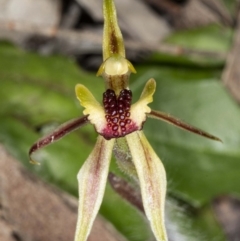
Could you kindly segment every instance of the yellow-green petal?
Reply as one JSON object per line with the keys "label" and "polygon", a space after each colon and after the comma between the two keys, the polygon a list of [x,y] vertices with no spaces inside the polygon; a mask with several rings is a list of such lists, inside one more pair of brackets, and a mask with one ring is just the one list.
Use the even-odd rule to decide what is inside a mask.
{"label": "yellow-green petal", "polygon": [[164,168],[160,160],[150,145],[142,131],[138,131],[125,136],[132,156],[132,160],[135,166],[138,176],[140,183],[142,197],[144,208],[146,215],[150,222],[151,227],[157,241],[167,241],[167,238],[164,221],[165,198],[166,192],[166,176]]}
{"label": "yellow-green petal", "polygon": [[135,122],[137,126],[142,126],[143,123],[146,119],[146,114],[151,112],[151,110],[149,106],[147,105],[153,101],[153,95],[155,91],[156,87],[156,83],[154,79],[153,78],[149,80],[148,80],[141,95],[139,100],[131,106],[131,119]]}
{"label": "yellow-green petal", "polygon": [[79,199],[78,218],[76,232],[75,237],[75,241],[86,241],[89,234],[91,230],[92,226],[101,204],[103,197],[105,189],[108,174],[112,151],[114,143],[114,139],[107,141],[103,137],[99,136],[95,147],[90,155],[83,165],[77,176],[78,180],[79,192]]}
{"label": "yellow-green petal", "polygon": [[103,37],[103,59],[104,61],[111,56],[115,54],[122,55],[120,56],[125,57],[125,51],[123,39],[120,29],[118,25],[117,16],[115,7],[114,2],[113,0],[104,0],[103,5],[104,24]]}
{"label": "yellow-green petal", "polygon": [[88,119],[95,127],[97,131],[97,132],[101,133],[102,129],[104,129],[106,125],[105,112],[103,108],[100,104],[95,98],[92,94],[85,86],[81,84],[77,84],[75,88],[76,95],[82,106],[85,107],[85,110],[83,111],[84,115],[88,115]]}

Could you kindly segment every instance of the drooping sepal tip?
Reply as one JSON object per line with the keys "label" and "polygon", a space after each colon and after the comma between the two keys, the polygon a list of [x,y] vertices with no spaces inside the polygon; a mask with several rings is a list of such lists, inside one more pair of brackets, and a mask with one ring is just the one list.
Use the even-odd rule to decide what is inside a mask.
{"label": "drooping sepal tip", "polygon": [[29,162],[34,165],[40,165],[40,163],[31,158],[30,158]]}
{"label": "drooping sepal tip", "polygon": [[104,61],[110,57],[115,54],[117,54],[123,57],[125,57],[125,49],[122,34],[118,25],[116,10],[113,0],[104,0],[103,5],[104,26],[103,35],[103,59]]}

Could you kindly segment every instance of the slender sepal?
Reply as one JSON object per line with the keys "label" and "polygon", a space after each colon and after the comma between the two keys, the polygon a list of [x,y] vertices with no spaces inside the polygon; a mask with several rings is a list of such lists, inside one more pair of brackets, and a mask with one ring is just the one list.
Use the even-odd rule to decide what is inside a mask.
{"label": "slender sepal", "polygon": [[[79,202],[78,217],[76,233],[75,237],[75,241],[86,241],[89,234],[92,226],[101,204],[103,197],[104,193],[109,170],[109,168],[114,141],[114,139],[107,141],[102,136],[98,136],[97,142],[92,152],[88,158],[83,165],[78,174],[79,198]],[[101,239],[101,237],[98,238]]]}
{"label": "slender sepal", "polygon": [[104,26],[103,35],[103,59],[104,61],[108,58],[114,55],[119,55],[123,57],[125,57],[125,51],[123,39],[120,29],[118,25],[117,16],[115,7],[114,2],[113,0],[104,0],[103,3]]}
{"label": "slender sepal", "polygon": [[127,143],[131,152],[133,162],[134,162],[140,183],[143,204],[146,215],[150,222],[150,224],[157,241],[166,241],[167,239],[164,222],[164,215],[166,188],[166,176],[164,168],[160,160],[148,142],[145,136],[142,131],[137,131],[126,136]]}
{"label": "slender sepal", "polygon": [[158,111],[152,110],[151,111],[148,115],[148,117],[154,118],[174,125],[180,128],[188,131],[201,136],[214,140],[222,142],[221,139],[202,130],[184,122],[179,119],[172,116],[166,113]]}
{"label": "slender sepal", "polygon": [[33,144],[29,151],[30,162],[34,164],[38,164],[38,162],[36,162],[32,156],[33,154],[34,153],[40,149],[49,145],[57,141],[66,135],[75,130],[79,128],[88,122],[87,116],[82,116],[84,117],[77,118],[69,121],[61,125],[55,130],[39,140]]}

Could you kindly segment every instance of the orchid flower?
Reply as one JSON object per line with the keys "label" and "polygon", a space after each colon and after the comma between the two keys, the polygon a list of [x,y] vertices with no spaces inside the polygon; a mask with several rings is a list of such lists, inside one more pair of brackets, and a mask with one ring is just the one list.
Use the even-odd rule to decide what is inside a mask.
{"label": "orchid flower", "polygon": [[139,180],[144,210],[149,221],[153,232],[157,241],[167,241],[167,236],[164,221],[164,210],[166,190],[166,175],[162,162],[156,154],[146,138],[142,130],[147,117],[165,121],[184,129],[214,140],[220,140],[220,139],[162,112],[151,110],[148,104],[153,101],[153,97],[156,87],[156,83],[154,79],[148,80],[137,103],[132,104],[132,93],[129,87],[129,78],[131,73],[136,73],[134,67],[125,57],[125,50],[122,35],[117,22],[116,10],[114,5],[113,0],[103,0],[104,27],[103,40],[103,63],[100,67],[97,76],[102,76],[105,81],[106,90],[103,94],[103,100],[100,104],[88,89],[84,85],[78,84],[75,89],[77,97],[84,109],[82,117],[70,121],[64,124],[52,133],[41,139],[34,144],[29,151],[30,159],[34,162],[31,155],[36,151],[58,140],[65,135],[82,126],[88,123],[92,124],[99,135],[95,147],[81,168],[77,176],[79,188],[79,205],[77,226],[75,237],[75,241],[85,241],[90,233],[93,223],[98,212],[102,201],[109,171],[109,167],[112,154],[113,151],[119,165],[124,171]]}

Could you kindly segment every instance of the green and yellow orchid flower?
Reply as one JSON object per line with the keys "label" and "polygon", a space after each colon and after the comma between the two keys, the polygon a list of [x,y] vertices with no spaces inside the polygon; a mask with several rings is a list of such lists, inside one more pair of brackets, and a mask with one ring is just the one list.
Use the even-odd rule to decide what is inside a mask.
{"label": "green and yellow orchid flower", "polygon": [[95,147],[81,168],[77,176],[79,188],[79,205],[77,226],[75,237],[75,241],[83,241],[87,240],[89,234],[96,216],[99,210],[103,197],[109,171],[111,157],[113,152],[121,169],[133,176],[139,181],[144,209],[151,226],[153,232],[157,241],[167,241],[167,236],[164,221],[164,210],[166,190],[166,174],[162,162],[151,147],[142,130],[147,117],[150,117],[165,121],[184,129],[214,140],[220,140],[220,139],[162,112],[152,110],[148,105],[153,101],[153,97],[156,87],[156,83],[154,79],[148,80],[137,103],[132,104],[132,93],[129,87],[129,78],[131,73],[137,73],[132,65],[125,57],[125,50],[122,35],[118,25],[115,6],[112,0],[103,0],[104,27],[103,42],[103,63],[96,74],[103,77],[105,81],[106,90],[103,94],[103,103],[99,103],[88,89],[83,84],[78,84],[75,89],[77,97],[81,105],[85,108],[83,112],[84,116],[70,121],[64,124],[52,133],[34,143],[29,152],[30,158],[33,163],[32,154],[36,151],[58,140],[65,135],[82,126],[88,123],[92,124],[99,135]]}

